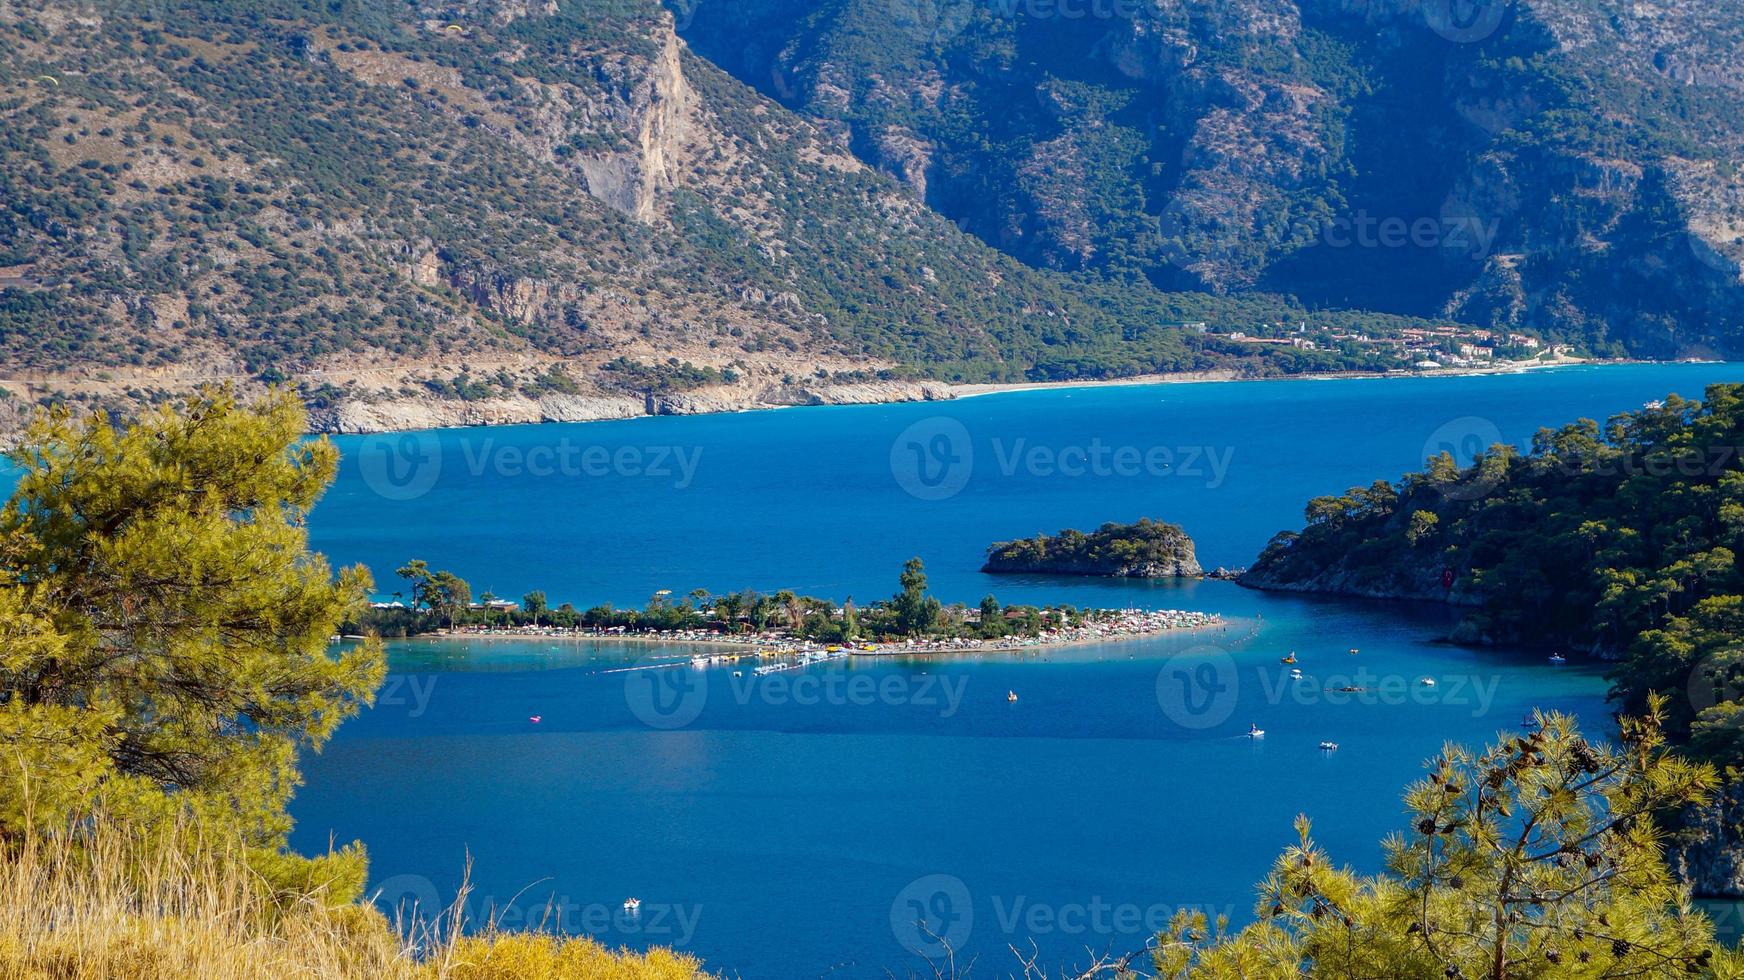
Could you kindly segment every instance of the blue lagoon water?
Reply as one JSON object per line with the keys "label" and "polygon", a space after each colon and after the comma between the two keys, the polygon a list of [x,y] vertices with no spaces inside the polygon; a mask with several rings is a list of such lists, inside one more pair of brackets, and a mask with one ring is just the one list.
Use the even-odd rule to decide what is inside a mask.
{"label": "blue lagoon water", "polygon": [[[1090,388],[1008,394],[950,402],[343,438],[344,470],[311,522],[316,545],[338,562],[366,562],[388,595],[394,567],[420,556],[504,597],[543,588],[554,602],[639,604],[658,589],[785,589],[864,602],[892,593],[901,561],[919,554],[941,598],[1213,610],[1229,618],[1227,629],[1136,642],[944,660],[858,660],[756,679],[730,666],[659,668],[689,655],[685,648],[564,641],[413,641],[395,644],[383,697],[306,763],[293,843],[306,851],[357,838],[367,843],[384,904],[451,902],[470,861],[473,908],[513,926],[542,916],[613,945],[679,945],[724,972],[752,977],[875,976],[921,968],[940,935],[990,976],[1017,971],[1006,944],[1036,944],[1050,964],[1135,948],[1178,907],[1247,918],[1258,882],[1304,812],[1337,860],[1378,871],[1381,836],[1401,825],[1400,791],[1444,741],[1483,742],[1539,705],[1607,724],[1600,669],[1549,666],[1538,653],[1469,651],[1438,644],[1448,613],[1437,608],[1256,594],[1225,583],[1129,583],[980,574],[980,557],[990,541],[1149,515],[1185,525],[1206,565],[1246,565],[1276,531],[1297,526],[1307,498],[1397,475],[1443,447],[1464,455],[1492,441],[1526,442],[1538,427],[1631,409],[1673,391],[1696,398],[1705,384],[1742,377],[1731,364],[1566,369],[1523,376]],[[1292,683],[1279,659],[1294,650],[1308,679]],[[632,894],[644,902],[636,918],[619,907]]]}

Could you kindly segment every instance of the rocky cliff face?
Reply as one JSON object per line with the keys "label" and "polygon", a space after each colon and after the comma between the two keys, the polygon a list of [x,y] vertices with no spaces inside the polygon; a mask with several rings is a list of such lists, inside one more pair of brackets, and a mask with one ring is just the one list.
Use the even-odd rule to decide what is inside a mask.
{"label": "rocky cliff face", "polygon": [[1385,563],[1327,560],[1327,556],[1296,556],[1291,553],[1293,542],[1288,534],[1273,542],[1254,565],[1237,578],[1239,584],[1256,590],[1334,595],[1362,598],[1420,601],[1472,607],[1481,606],[1481,598],[1456,580],[1451,588],[1446,582],[1445,569],[1436,554],[1409,554]]}
{"label": "rocky cliff face", "polygon": [[99,5],[74,16],[48,0],[0,5],[0,384],[25,403],[60,400],[124,413],[212,378],[250,387],[292,380],[328,426],[342,429],[514,419],[595,417],[640,412],[903,396],[924,386],[892,378],[928,375],[977,382],[1022,378],[1046,357],[1075,370],[1117,354],[1123,372],[1204,366],[1177,333],[1151,329],[1160,320],[1204,317],[1201,308],[1140,285],[1075,280],[1026,268],[969,236],[919,201],[936,166],[931,143],[893,127],[879,143],[879,159],[908,183],[885,178],[853,154],[854,134],[789,113],[690,53],[654,0],[417,0],[410,4]]}
{"label": "rocky cliff face", "polygon": [[1744,10],[1722,0],[1535,0],[1486,4],[1385,0],[1242,0],[1213,4],[1099,4],[1069,16],[1066,5],[837,3],[813,10],[792,0],[723,0],[700,7],[684,34],[701,52],[788,105],[845,127],[862,156],[984,240],[1040,268],[1129,270],[1164,285],[1222,293],[1277,289],[1321,303],[1455,317],[1487,326],[1541,330],[1603,350],[1666,358],[1744,350],[1744,178],[1732,164],[1744,147]]}

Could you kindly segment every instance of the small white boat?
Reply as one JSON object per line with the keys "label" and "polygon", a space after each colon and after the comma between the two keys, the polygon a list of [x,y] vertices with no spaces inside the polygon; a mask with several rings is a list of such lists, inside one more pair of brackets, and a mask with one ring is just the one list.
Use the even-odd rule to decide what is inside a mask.
{"label": "small white boat", "polygon": [[1008,691],[1007,699],[1008,703],[1014,703],[1019,700],[1014,691]]}
{"label": "small white boat", "polygon": [[1299,668],[1290,670],[1290,677],[1296,680],[1300,680],[1304,678],[1304,672]]}
{"label": "small white boat", "polygon": [[1320,750],[1327,752],[1336,752],[1339,748],[1338,743],[1330,741],[1322,741],[1319,746]]}
{"label": "small white boat", "polygon": [[635,897],[630,897],[625,900],[622,907],[625,911],[634,913],[639,910],[641,903],[640,899]]}
{"label": "small white boat", "polygon": [[1433,678],[1425,677],[1419,680],[1420,686],[1432,688],[1436,686],[1438,682]]}
{"label": "small white boat", "polygon": [[1260,729],[1255,725],[1250,725],[1250,729],[1245,736],[1251,739],[1263,739],[1266,733],[1264,729]]}
{"label": "small white boat", "polygon": [[1566,657],[1559,653],[1555,653],[1549,658],[1549,662],[1554,665],[1565,665],[1568,661]]}

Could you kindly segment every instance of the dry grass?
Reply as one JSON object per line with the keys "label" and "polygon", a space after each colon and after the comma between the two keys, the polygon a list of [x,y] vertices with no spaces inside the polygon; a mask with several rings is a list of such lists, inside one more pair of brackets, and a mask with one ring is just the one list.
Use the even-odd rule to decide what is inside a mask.
{"label": "dry grass", "polygon": [[237,853],[102,823],[73,835],[36,835],[4,845],[0,858],[0,980],[167,980],[171,978],[280,978],[424,980],[545,980],[706,980],[696,960],[658,949],[645,955],[613,952],[588,939],[562,939],[543,935],[496,933],[462,937],[446,923],[418,929],[423,956],[414,958],[397,930],[373,907],[350,904],[330,906],[316,894],[284,904],[274,900]]}

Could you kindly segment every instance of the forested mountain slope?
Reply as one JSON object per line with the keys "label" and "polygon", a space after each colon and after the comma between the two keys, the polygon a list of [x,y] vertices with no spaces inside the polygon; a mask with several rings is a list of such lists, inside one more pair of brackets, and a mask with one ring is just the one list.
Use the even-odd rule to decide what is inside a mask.
{"label": "forested mountain slope", "polygon": [[1744,8],[1724,0],[882,0],[682,0],[683,35],[702,54],[784,103],[840,128],[859,154],[984,240],[1038,268],[1098,269],[1144,276],[1161,286],[1235,295],[1257,290],[1293,294],[1310,303],[1459,318],[1484,327],[1535,328],[1595,350],[1649,357],[1736,354],[1744,347],[1744,181],[1738,170],[1744,125]]}
{"label": "forested mountain slope", "polygon": [[930,396],[928,382],[1017,380],[1227,367],[1268,372],[1365,364],[1365,357],[1296,350],[1259,354],[1178,328],[1182,320],[1227,325],[1308,320],[1358,324],[1365,317],[1309,314],[1285,300],[1162,293],[1140,280],[1032,269],[966,235],[814,126],[691,54],[673,32],[672,16],[652,3],[608,0],[259,0],[101,4],[27,0],[0,5],[0,374],[14,415],[33,402],[64,397],[122,410],[208,378],[297,383],[325,428],[367,428],[509,419],[582,418],[779,403]]}

